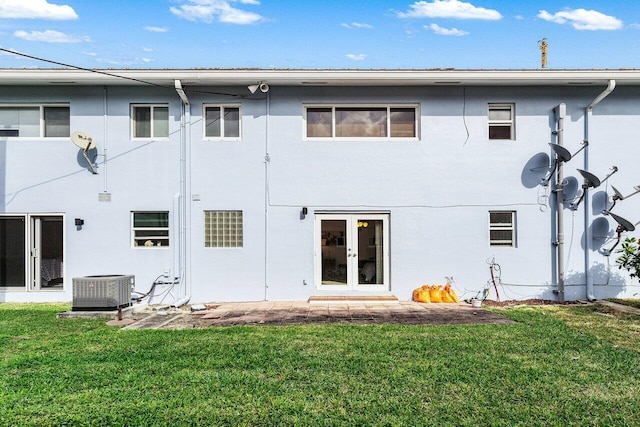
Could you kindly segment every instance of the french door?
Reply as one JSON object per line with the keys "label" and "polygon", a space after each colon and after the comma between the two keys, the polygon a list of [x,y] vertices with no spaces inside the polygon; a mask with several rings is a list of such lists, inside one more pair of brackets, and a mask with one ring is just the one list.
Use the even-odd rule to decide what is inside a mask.
{"label": "french door", "polygon": [[389,289],[389,216],[384,214],[353,213],[355,214],[315,214],[315,271],[317,288],[322,290],[381,291]]}
{"label": "french door", "polygon": [[12,216],[0,216],[0,288],[11,289],[42,290],[49,289],[54,290],[63,288],[63,217],[59,215],[16,215]]}

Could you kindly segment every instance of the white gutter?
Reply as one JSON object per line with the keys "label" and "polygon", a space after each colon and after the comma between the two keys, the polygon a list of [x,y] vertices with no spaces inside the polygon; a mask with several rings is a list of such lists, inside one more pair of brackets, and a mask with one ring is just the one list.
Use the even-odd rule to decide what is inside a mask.
{"label": "white gutter", "polygon": [[[584,209],[585,243],[584,265],[586,280],[586,294],[587,300],[592,301],[596,300],[593,291],[594,285],[591,270],[590,252],[593,246],[593,231],[591,227],[592,216],[591,211],[590,200],[588,196],[588,188],[585,186]],[[589,144],[590,118],[592,113],[592,109],[598,104],[614,90],[616,86],[616,79],[609,80],[607,88],[594,99],[585,109],[585,117],[584,140]],[[584,170],[589,171],[589,145],[584,151]]]}
{"label": "white gutter", "polygon": [[[556,229],[557,237],[555,242],[557,253],[556,261],[558,296],[558,301],[562,303],[565,301],[565,283],[564,260],[564,196],[563,189],[564,185],[563,168],[563,162],[559,162],[557,167],[556,180],[554,187],[554,192],[556,196]],[[556,142],[559,146],[563,146],[564,136],[564,120],[566,116],[566,105],[561,102],[554,110],[556,122]]]}
{"label": "white gutter", "polygon": [[264,221],[264,228],[265,226],[264,237],[265,241],[264,246],[264,301],[268,301],[268,290],[269,286],[268,277],[268,241],[269,233],[268,235],[269,193],[269,169],[270,165],[269,146],[269,129],[270,107],[270,93],[267,89],[266,96],[266,103],[265,108],[266,112],[265,123],[265,147],[264,166],[265,193],[264,208],[265,212]]}
{"label": "white gutter", "polygon": [[178,224],[179,231],[178,248],[178,275],[180,290],[179,288],[181,298],[174,302],[172,306],[179,307],[188,303],[191,297],[191,286],[190,269],[188,265],[190,261],[190,231],[190,202],[188,197],[190,190],[190,103],[183,89],[180,80],[175,80],[174,84],[177,92],[182,101],[181,106],[180,141],[180,184]]}

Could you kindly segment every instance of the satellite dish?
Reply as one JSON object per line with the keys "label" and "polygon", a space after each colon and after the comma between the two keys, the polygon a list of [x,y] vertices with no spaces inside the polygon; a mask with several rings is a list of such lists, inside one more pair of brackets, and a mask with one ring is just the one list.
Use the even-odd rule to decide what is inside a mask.
{"label": "satellite dish", "polygon": [[615,214],[611,213],[610,212],[610,216],[618,223],[619,227],[622,231],[628,231],[632,232],[635,230],[635,226],[629,221]]}
{"label": "satellite dish", "polygon": [[614,193],[614,198],[618,200],[624,200],[625,197],[612,185],[611,186],[611,187],[615,194]]}
{"label": "satellite dish", "polygon": [[80,131],[76,131],[71,134],[71,139],[74,144],[85,151],[87,151],[95,147],[95,140],[88,134]]}
{"label": "satellite dish", "polygon": [[572,157],[572,155],[567,149],[560,145],[552,143],[549,143],[549,144],[556,155],[559,161],[566,162],[570,161]]}
{"label": "satellite dish", "polygon": [[70,137],[72,142],[82,150],[82,154],[86,161],[93,174],[97,174],[93,165],[87,154],[88,150],[95,148],[95,140],[88,134],[84,132],[78,131],[74,131]]}
{"label": "satellite dish", "polygon": [[583,176],[583,177],[586,181],[587,186],[590,187],[596,188],[596,187],[600,186],[601,182],[599,178],[593,174],[587,171],[579,169],[576,170]]}

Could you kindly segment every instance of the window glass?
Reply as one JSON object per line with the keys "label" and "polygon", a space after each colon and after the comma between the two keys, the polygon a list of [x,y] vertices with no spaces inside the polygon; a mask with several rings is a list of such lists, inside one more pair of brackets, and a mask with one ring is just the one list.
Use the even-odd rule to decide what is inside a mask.
{"label": "window glass", "polygon": [[242,211],[205,211],[204,240],[205,247],[243,247],[243,215]]}
{"label": "window glass", "polygon": [[155,106],[153,109],[153,137],[169,137],[169,116],[168,107]]}
{"label": "window glass", "polygon": [[220,107],[205,107],[205,137],[221,137],[221,118]]}
{"label": "window glass", "polygon": [[164,247],[169,246],[169,212],[133,212],[133,245],[136,247]]}
{"label": "window glass", "polygon": [[511,247],[515,246],[515,211],[491,211],[489,214],[489,232],[490,246],[507,246]]}
{"label": "window glass", "polygon": [[142,107],[134,107],[134,137],[141,138],[147,138],[151,137],[151,107]]}
{"label": "window glass", "polygon": [[514,139],[514,112],[515,104],[489,104],[488,118],[489,126],[489,139],[502,140],[509,140]]}
{"label": "window glass", "polygon": [[414,108],[390,108],[391,137],[415,137],[416,109]]}
{"label": "window glass", "polygon": [[387,108],[336,108],[335,113],[335,137],[383,137],[387,136]]}
{"label": "window glass", "polygon": [[0,129],[2,129],[2,136],[29,137],[40,137],[40,106],[32,107],[0,107]]}
{"label": "window glass", "polygon": [[69,107],[44,107],[45,133],[44,137],[66,137],[70,136],[70,112]]}
{"label": "window glass", "polygon": [[224,137],[231,138],[240,136],[240,121],[239,108],[228,107],[224,107]]}
{"label": "window glass", "polygon": [[307,131],[307,137],[332,137],[332,108],[308,108],[306,113]]}

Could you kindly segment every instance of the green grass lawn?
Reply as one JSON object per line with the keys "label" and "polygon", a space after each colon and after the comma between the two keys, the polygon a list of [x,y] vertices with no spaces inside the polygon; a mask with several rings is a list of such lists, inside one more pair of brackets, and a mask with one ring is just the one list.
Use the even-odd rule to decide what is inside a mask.
{"label": "green grass lawn", "polygon": [[0,304],[0,425],[172,425],[408,425],[559,425],[637,425],[640,412],[640,318],[629,316],[619,318],[591,307],[523,307],[498,310],[516,321],[513,325],[408,326],[396,325],[345,325],[232,327],[189,330],[145,330],[125,331],[106,326],[104,320],[56,319],[55,314],[67,306]]}

